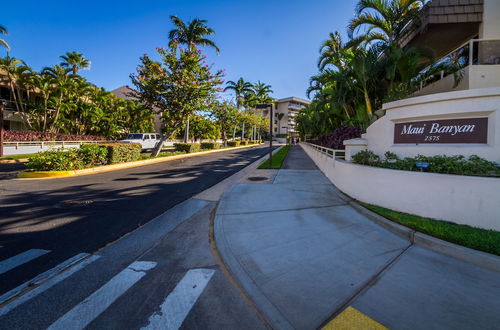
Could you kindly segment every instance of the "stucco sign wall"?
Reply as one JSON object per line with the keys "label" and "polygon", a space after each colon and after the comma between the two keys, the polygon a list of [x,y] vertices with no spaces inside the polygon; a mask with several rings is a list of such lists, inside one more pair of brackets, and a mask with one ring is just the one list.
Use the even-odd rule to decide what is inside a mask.
{"label": "stucco sign wall", "polygon": [[401,144],[454,143],[464,143],[487,144],[488,117],[482,118],[463,118],[457,119],[437,120],[410,122],[396,123],[394,130],[394,144]]}
{"label": "stucco sign wall", "polygon": [[382,157],[388,150],[401,158],[419,155],[431,156],[440,155],[462,155],[466,157],[475,155],[500,164],[500,87],[475,89],[442,93],[409,98],[384,104],[385,115],[371,124],[363,135],[364,145],[349,146],[361,150],[366,148]]}

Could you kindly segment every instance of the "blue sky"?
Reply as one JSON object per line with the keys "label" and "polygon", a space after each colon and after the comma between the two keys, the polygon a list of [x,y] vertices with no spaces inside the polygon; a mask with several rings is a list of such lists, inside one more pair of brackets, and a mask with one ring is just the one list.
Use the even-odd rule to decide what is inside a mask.
{"label": "blue sky", "polygon": [[[208,50],[209,62],[215,62],[214,68],[225,68],[227,73],[226,80],[235,80],[242,77],[251,82],[262,81],[272,85],[275,97],[280,98],[291,96],[305,97],[309,77],[317,72],[316,64],[319,46],[327,37],[329,32],[339,30],[345,37],[347,23],[353,15],[356,0],[326,0],[208,1],[182,0],[174,1],[109,1],[105,0],[69,1],[29,1],[10,1],[2,4],[3,15],[0,24],[8,29],[9,35],[4,37],[12,47],[11,55],[24,60],[36,70],[60,62],[59,56],[68,51],[82,52],[92,63],[92,69],[81,73],[95,84],[110,90],[130,83],[129,74],[134,71],[141,55],[145,53],[154,54],[155,48],[167,45],[167,33],[172,27],[169,16],[176,15],[185,21],[195,18],[208,19],[208,25],[218,33],[213,39],[221,50],[220,56]],[[0,57],[5,55],[4,50],[0,50]]]}

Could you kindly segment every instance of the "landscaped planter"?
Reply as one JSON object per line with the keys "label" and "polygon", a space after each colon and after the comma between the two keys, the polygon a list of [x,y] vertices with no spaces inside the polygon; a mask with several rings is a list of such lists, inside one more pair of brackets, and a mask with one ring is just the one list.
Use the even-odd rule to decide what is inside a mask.
{"label": "landscaped planter", "polygon": [[342,160],[336,159],[317,151],[307,144],[302,144],[303,148],[327,177],[342,191],[353,198],[367,203],[406,213],[487,229],[500,230],[500,205],[499,201],[500,191],[500,178],[467,176],[431,173],[426,173],[396,170],[359,165]]}

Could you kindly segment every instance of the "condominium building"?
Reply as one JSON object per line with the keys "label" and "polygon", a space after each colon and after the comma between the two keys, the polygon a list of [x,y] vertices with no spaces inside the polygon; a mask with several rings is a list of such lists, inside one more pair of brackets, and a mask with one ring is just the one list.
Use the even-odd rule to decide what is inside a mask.
{"label": "condominium building", "polygon": [[401,46],[425,47],[432,50],[439,63],[454,63],[457,71],[444,70],[429,79],[422,81],[420,89],[414,96],[425,95],[443,92],[500,86],[500,0],[431,0],[422,9],[420,17],[407,27],[400,41]]}
{"label": "condominium building", "polygon": [[306,106],[310,104],[310,101],[306,100],[296,97],[287,97],[289,98],[276,99],[274,103],[273,135],[282,136],[298,136],[298,132],[296,130],[296,126],[295,117],[299,110]]}

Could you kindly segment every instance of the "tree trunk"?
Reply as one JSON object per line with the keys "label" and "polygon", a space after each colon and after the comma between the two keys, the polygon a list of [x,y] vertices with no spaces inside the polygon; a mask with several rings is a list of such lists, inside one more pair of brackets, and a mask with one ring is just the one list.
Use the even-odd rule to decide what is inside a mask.
{"label": "tree trunk", "polygon": [[182,120],[178,122],[170,132],[170,133],[162,137],[158,143],[156,144],[151,153],[151,156],[154,157],[158,156],[159,152],[160,153],[164,142],[172,136],[181,125],[182,125],[183,121]]}
{"label": "tree trunk", "polygon": [[187,118],[186,123],[184,135],[184,143],[188,143],[189,141],[189,118]]}
{"label": "tree trunk", "polygon": [[235,123],[233,133],[233,141],[235,139],[236,129],[237,129],[237,125]]}
{"label": "tree trunk", "polygon": [[244,140],[245,124],[246,123],[243,123],[242,130],[241,140]]}

